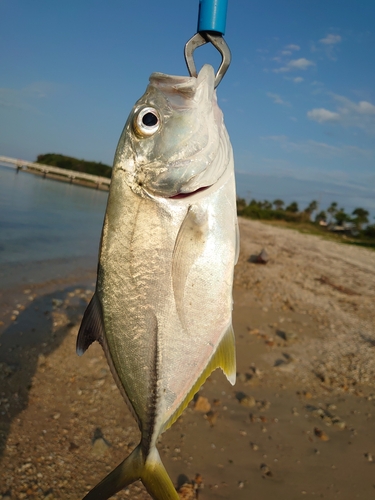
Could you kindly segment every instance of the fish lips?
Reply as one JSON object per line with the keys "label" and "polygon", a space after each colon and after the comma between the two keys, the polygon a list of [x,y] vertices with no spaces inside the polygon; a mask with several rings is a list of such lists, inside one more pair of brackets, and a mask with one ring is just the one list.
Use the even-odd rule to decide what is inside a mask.
{"label": "fish lips", "polygon": [[146,191],[155,196],[171,199],[182,199],[202,191],[214,185],[221,176],[225,168],[220,170],[213,168],[214,172],[210,172],[212,165],[208,165],[202,170],[202,164],[200,169],[193,169],[189,160],[180,162],[178,168],[176,165],[172,166],[164,167],[160,173],[153,170],[144,171],[138,175],[138,184]]}
{"label": "fish lips", "polygon": [[212,186],[206,186],[204,187],[198,188],[197,190],[187,193],[180,193],[176,195],[170,196],[169,199],[173,199],[177,200],[180,199],[184,199],[188,197],[192,196],[206,190],[210,188]]}

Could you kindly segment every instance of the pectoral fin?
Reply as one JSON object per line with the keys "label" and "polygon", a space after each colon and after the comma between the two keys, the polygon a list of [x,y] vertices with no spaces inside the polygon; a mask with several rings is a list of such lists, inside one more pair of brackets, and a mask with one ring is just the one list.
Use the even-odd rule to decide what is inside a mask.
{"label": "pectoral fin", "polygon": [[204,252],[208,234],[208,214],[197,206],[191,205],[188,209],[177,236],[173,252],[172,267],[173,290],[177,312],[182,326],[186,331],[188,330],[184,304],[184,298],[187,279],[192,267],[197,260]]}
{"label": "pectoral fin", "polygon": [[104,327],[101,304],[97,295],[95,292],[84,314],[77,338],[76,351],[79,356],[81,356],[95,340],[102,344],[104,333]]}
{"label": "pectoral fin", "polygon": [[179,417],[211,373],[217,368],[221,368],[230,383],[234,386],[236,379],[236,369],[235,346],[235,340],[232,325],[230,325],[223,337],[216,350],[210,359],[208,363],[180,405],[168,420],[163,427],[163,432],[173,425],[173,424]]}

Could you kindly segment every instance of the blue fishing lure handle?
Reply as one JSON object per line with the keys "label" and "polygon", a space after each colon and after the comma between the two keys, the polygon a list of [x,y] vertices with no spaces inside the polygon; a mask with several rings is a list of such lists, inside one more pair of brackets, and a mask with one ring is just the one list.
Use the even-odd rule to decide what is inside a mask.
{"label": "blue fishing lure handle", "polygon": [[198,23],[198,27],[197,32],[214,32],[223,35],[225,34],[226,18],[227,12],[227,8],[228,0],[200,0],[199,5]]}

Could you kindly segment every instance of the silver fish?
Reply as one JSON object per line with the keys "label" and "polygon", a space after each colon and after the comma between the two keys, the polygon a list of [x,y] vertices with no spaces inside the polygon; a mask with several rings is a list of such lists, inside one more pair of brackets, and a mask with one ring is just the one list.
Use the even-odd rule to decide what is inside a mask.
{"label": "silver fish", "polygon": [[178,495],[160,459],[156,444],[159,436],[173,424],[213,370],[220,366],[233,385],[236,373],[234,336],[231,326],[233,269],[238,257],[239,246],[232,148],[216,98],[213,67],[205,65],[196,77],[180,77],[153,73],[145,93],[135,105],[127,121],[116,151],[109,197],[102,234],[96,291],[85,313],[77,340],[77,352],[81,355],[95,339],[101,343],[113,375],[141,430],[141,442],[131,455],[86,495],[85,500],[104,500],[139,478],[155,500],[179,499]]}

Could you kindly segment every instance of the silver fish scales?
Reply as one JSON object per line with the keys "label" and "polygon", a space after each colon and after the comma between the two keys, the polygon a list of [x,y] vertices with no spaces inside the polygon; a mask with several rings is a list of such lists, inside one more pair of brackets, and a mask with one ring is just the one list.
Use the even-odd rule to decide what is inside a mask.
{"label": "silver fish scales", "polygon": [[178,499],[178,495],[160,459],[156,446],[159,435],[173,424],[213,370],[220,366],[231,383],[235,381],[235,350],[232,326],[232,296],[233,268],[238,256],[239,243],[232,148],[217,101],[214,87],[215,75],[212,67],[206,64],[196,77],[179,77],[153,73],[146,91],[131,112],[117,147],[99,257],[96,291],[85,313],[77,340],[77,353],[82,354],[95,339],[101,343],[113,375],[141,430],[141,442],[129,457],[88,493],[85,499],[91,500],[108,498],[135,480],[140,479],[155,500]]}

